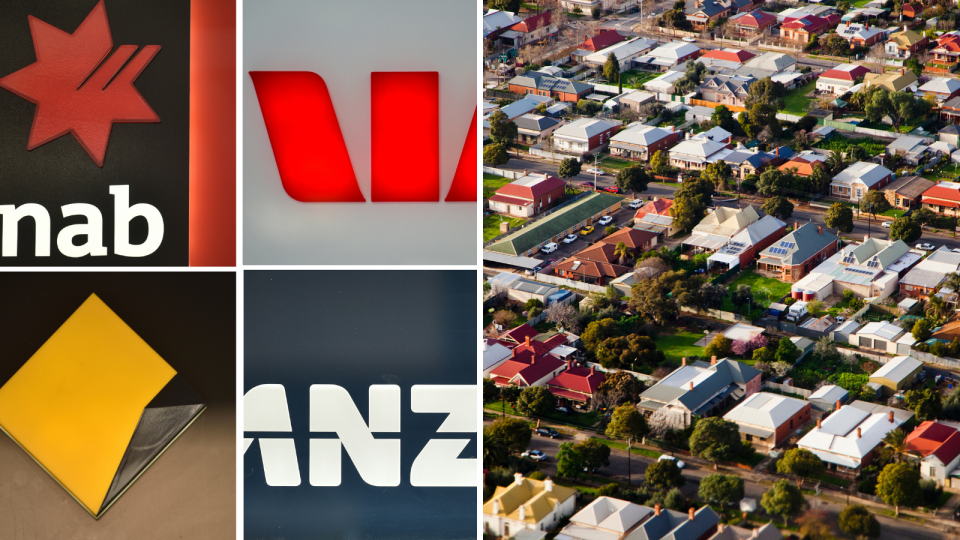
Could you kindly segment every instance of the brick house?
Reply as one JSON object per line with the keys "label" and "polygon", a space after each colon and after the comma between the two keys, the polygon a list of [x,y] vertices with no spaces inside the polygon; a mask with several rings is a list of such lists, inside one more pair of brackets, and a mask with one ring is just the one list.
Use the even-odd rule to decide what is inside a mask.
{"label": "brick house", "polygon": [[531,43],[542,40],[551,34],[557,31],[557,27],[551,23],[552,13],[548,10],[540,14],[531,16],[516,24],[510,27],[509,30],[501,35],[501,41],[512,41],[506,44],[514,47],[519,48]]}
{"label": "brick house", "polygon": [[575,155],[592,154],[606,149],[610,143],[611,137],[620,131],[622,124],[618,122],[592,118],[581,118],[559,128],[553,132],[554,147],[556,151]]}
{"label": "brick house", "polygon": [[599,242],[584,249],[565,260],[553,266],[554,273],[559,277],[596,285],[602,286],[630,271],[631,267],[618,264],[620,259],[615,255],[616,245]]}
{"label": "brick house", "polygon": [[707,261],[707,269],[720,267],[725,271],[737,265],[741,268],[748,266],[756,257],[758,253],[772,244],[785,233],[786,224],[773,216],[765,216],[746,227],[741,231],[730,238],[729,243],[710,256]]}
{"label": "brick house", "polygon": [[515,77],[508,82],[508,90],[513,93],[524,94],[531,94],[554,98],[558,101],[575,103],[593,91],[592,85],[560,78],[552,77],[539,72],[529,72]]}
{"label": "brick house", "polygon": [[836,29],[837,34],[850,42],[851,46],[869,47],[885,38],[886,34],[883,30],[876,27],[871,27],[868,21],[863,23],[846,23],[838,25]]}
{"label": "brick house", "polygon": [[927,37],[911,30],[906,30],[891,34],[889,39],[885,44],[885,52],[888,56],[896,58],[904,59],[916,54],[919,51],[925,50],[929,42]]}
{"label": "brick house", "polygon": [[823,72],[817,79],[815,89],[841,95],[849,91],[856,85],[856,80],[871,72],[869,69],[859,64],[841,64]]}
{"label": "brick house", "polygon": [[732,16],[729,20],[737,30],[739,35],[744,36],[753,36],[764,33],[777,22],[777,16],[758,10],[751,11]]}
{"label": "brick house", "polygon": [[628,39],[615,31],[607,29],[600,29],[597,35],[584,40],[577,48],[596,52]]}
{"label": "brick house", "polygon": [[805,276],[818,265],[837,252],[839,248],[839,240],[837,236],[828,231],[823,231],[823,226],[808,223],[799,227],[760,253],[760,258],[757,264],[757,270],[762,274],[772,276],[785,283],[795,283]]}
{"label": "brick house", "polygon": [[497,189],[494,195],[489,200],[489,206],[494,211],[525,218],[529,218],[557,205],[564,197],[566,184],[563,180],[556,177],[543,174],[531,173]]}
{"label": "brick house", "polygon": [[491,371],[490,377],[497,386],[517,386],[523,388],[535,386],[545,386],[547,382],[557,376],[566,366],[565,362],[550,354],[537,355],[532,348],[525,348],[521,345],[512,349],[511,356],[499,366]]}
{"label": "brick house", "polygon": [[830,185],[830,192],[833,197],[849,200],[853,202],[857,202],[866,195],[867,190],[880,189],[893,181],[895,176],[893,172],[880,165],[866,162],[857,162],[849,166],[834,177]]}
{"label": "brick house", "polygon": [[924,192],[921,197],[922,207],[941,215],[955,216],[960,215],[960,183],[950,182],[944,182],[938,183]]}
{"label": "brick house", "polygon": [[558,405],[570,404],[582,408],[588,408],[592,399],[599,387],[606,379],[606,375],[592,367],[588,368],[574,366],[571,360],[567,360],[567,368],[554,378],[546,383],[546,387],[552,394],[558,398]]}
{"label": "brick house", "polygon": [[917,207],[921,204],[921,198],[924,192],[934,186],[936,182],[927,179],[919,176],[906,176],[900,178],[883,188],[886,200],[895,208],[906,209]]}
{"label": "brick house", "polygon": [[839,15],[833,13],[824,17],[809,15],[798,18],[788,17],[784,19],[784,23],[780,27],[780,37],[786,40],[802,43],[808,43],[812,34],[816,34],[821,35],[839,23],[840,19]]}
{"label": "brick house", "polygon": [[960,36],[956,35],[950,35],[948,36],[942,36],[938,40],[938,45],[929,52],[933,55],[933,62],[943,65],[951,66],[957,63],[960,56]]}
{"label": "brick house", "polygon": [[647,161],[658,151],[666,151],[680,140],[680,132],[676,131],[674,126],[663,128],[638,124],[630,127],[614,135],[610,140],[610,151],[612,155],[630,159],[635,159]]}
{"label": "brick house", "polygon": [[746,399],[725,415],[724,419],[738,424],[741,440],[749,442],[761,452],[767,452],[779,446],[785,441],[799,428],[811,420],[811,402],[805,401],[772,393],[758,392]]}
{"label": "brick house", "polygon": [[643,252],[654,248],[657,244],[658,235],[652,231],[642,230],[625,227],[612,234],[597,241],[615,246],[622,242],[630,249],[634,257],[638,256]]}
{"label": "brick house", "polygon": [[901,12],[904,17],[915,18],[921,15],[924,10],[924,4],[917,2],[912,2],[908,3],[903,3],[902,7]]}
{"label": "brick house", "polygon": [[715,75],[706,77],[697,90],[702,94],[703,100],[738,107],[744,107],[746,98],[748,97],[749,87],[756,79],[731,75]]}
{"label": "brick house", "polygon": [[904,295],[925,300],[936,292],[942,282],[946,279],[949,274],[956,273],[960,268],[960,253],[955,253],[944,246],[921,261],[899,280],[900,292]]}

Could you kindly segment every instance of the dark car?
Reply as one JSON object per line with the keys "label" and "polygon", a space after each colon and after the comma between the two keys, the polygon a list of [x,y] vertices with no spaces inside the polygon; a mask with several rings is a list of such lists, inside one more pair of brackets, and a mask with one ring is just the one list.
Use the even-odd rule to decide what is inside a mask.
{"label": "dark car", "polygon": [[553,438],[557,438],[560,435],[559,432],[552,428],[546,427],[541,427],[536,430],[536,433],[541,436]]}

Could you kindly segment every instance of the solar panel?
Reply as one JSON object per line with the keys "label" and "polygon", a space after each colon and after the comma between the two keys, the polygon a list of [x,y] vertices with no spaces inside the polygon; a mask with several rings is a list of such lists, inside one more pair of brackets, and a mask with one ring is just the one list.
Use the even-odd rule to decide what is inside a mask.
{"label": "solar panel", "polygon": [[879,262],[872,260],[867,263],[867,266],[872,268],[876,268],[880,266]]}
{"label": "solar panel", "polygon": [[842,262],[844,263],[851,264],[855,262],[855,258],[853,255],[849,255],[844,258]]}
{"label": "solar panel", "polygon": [[781,241],[780,244],[781,247],[785,247],[786,248],[791,249],[795,247],[795,243],[791,242]]}

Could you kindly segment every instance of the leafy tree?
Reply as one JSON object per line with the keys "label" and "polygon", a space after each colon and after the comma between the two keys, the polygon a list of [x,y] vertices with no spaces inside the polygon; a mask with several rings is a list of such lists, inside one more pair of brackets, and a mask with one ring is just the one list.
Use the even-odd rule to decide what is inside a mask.
{"label": "leafy tree", "polygon": [[872,513],[865,507],[861,505],[846,506],[839,514],[838,519],[838,525],[843,532],[849,535],[854,536],[860,539],[880,537],[880,523]]}
{"label": "leafy tree", "polygon": [[491,436],[497,437],[502,441],[509,453],[518,454],[522,452],[529,446],[532,435],[532,432],[526,421],[519,418],[510,417],[496,420],[490,425],[485,428],[485,431],[489,430]]}
{"label": "leafy tree", "polygon": [[731,355],[733,342],[728,338],[722,334],[718,334],[704,349],[704,355],[710,357],[715,356],[719,358],[723,358]]}
{"label": "leafy tree", "polygon": [[830,153],[825,163],[831,172],[835,174],[839,172],[847,166],[847,163],[841,151],[833,150]]}
{"label": "leafy tree", "polygon": [[502,11],[507,11],[515,13],[519,11],[521,2],[518,0],[492,0],[491,4],[491,8]]}
{"label": "leafy tree", "polygon": [[829,209],[827,214],[824,219],[827,226],[836,229],[842,233],[848,233],[853,230],[853,214],[852,209],[838,202],[833,204]]}
{"label": "leafy tree", "polygon": [[503,144],[492,143],[484,147],[483,158],[484,163],[495,166],[506,164],[509,158],[506,148]]}
{"label": "leafy tree", "polygon": [[546,111],[547,107],[546,103],[539,103],[534,109],[537,113],[542,115],[546,114]]}
{"label": "leafy tree", "polygon": [[941,298],[936,296],[931,296],[928,301],[925,310],[927,317],[933,319],[935,323],[946,319],[954,313],[954,309]]}
{"label": "leafy tree", "polygon": [[919,483],[920,479],[919,473],[912,465],[905,463],[895,463],[886,466],[880,473],[876,488],[876,492],[886,504],[895,506],[895,515],[899,517],[899,506],[913,507],[920,501],[921,492]]}
{"label": "leafy tree", "polygon": [[600,343],[609,337],[620,336],[620,331],[615,320],[608,318],[589,323],[581,334],[581,341],[588,352],[595,352]]}
{"label": "leafy tree", "polygon": [[679,488],[684,485],[685,479],[675,461],[671,460],[657,461],[647,467],[645,473],[645,481],[647,486],[653,489],[664,490],[672,488]]}
{"label": "leafy tree", "polygon": [[[706,459],[705,455],[710,455],[721,460],[728,460],[735,457],[742,447],[740,438],[739,429],[736,423],[727,421],[720,417],[712,417],[698,420],[689,439],[690,452]],[[718,453],[719,447],[727,447],[726,454]]]}
{"label": "leafy tree", "polygon": [[885,197],[884,193],[878,190],[869,190],[860,201],[859,205],[861,212],[872,214],[875,220],[877,214],[881,214],[891,209],[891,206]]}
{"label": "leafy tree", "polygon": [[624,403],[613,411],[610,421],[605,432],[607,436],[615,439],[638,440],[645,436],[649,431],[649,427],[644,416],[640,413],[634,405],[630,403]]}
{"label": "leafy tree", "polygon": [[757,363],[764,363],[769,364],[774,362],[774,352],[770,348],[766,347],[762,347],[753,351],[752,359]]}
{"label": "leafy tree", "polygon": [[515,122],[511,121],[503,111],[498,109],[488,119],[490,126],[490,138],[496,143],[507,145],[511,144],[517,137],[518,133],[518,128]]}
{"label": "leafy tree", "polygon": [[781,459],[777,463],[777,469],[779,473],[792,475],[795,477],[798,487],[801,487],[804,479],[815,478],[825,471],[824,462],[809,450],[796,448],[787,451]]}
{"label": "leafy tree", "polygon": [[879,454],[879,461],[884,464],[897,463],[901,461],[907,450],[906,436],[906,432],[898,428],[889,432],[882,441],[884,445]]}
{"label": "leafy tree", "polygon": [[719,105],[714,111],[711,116],[710,124],[716,127],[720,127],[732,133],[736,133],[740,127],[736,119],[728,108],[723,105]]}
{"label": "leafy tree", "polygon": [[770,134],[773,138],[778,138],[781,132],[781,126],[779,121],[776,116],[779,109],[778,106],[761,103],[756,103],[747,108],[746,114],[741,114],[741,118],[747,116],[754,132],[761,131],[765,129],[769,130]]}
{"label": "leafy tree", "polygon": [[592,17],[596,20],[600,20],[602,11],[600,7],[601,6],[595,6],[591,8],[591,13]]}
{"label": "leafy tree", "polygon": [[499,389],[493,381],[492,379],[483,378],[483,402],[486,403],[493,401],[499,398]]}
{"label": "leafy tree", "polygon": [[677,307],[675,302],[666,296],[669,291],[658,279],[648,278],[642,279],[631,287],[631,297],[628,304],[631,309],[649,318],[658,324],[662,324],[677,313]]}
{"label": "leafy tree", "polygon": [[904,67],[914,72],[918,78],[922,75],[924,67],[920,62],[915,56],[911,56],[904,62]]}
{"label": "leafy tree", "polygon": [[701,305],[707,309],[719,309],[722,305],[727,293],[727,286],[713,282],[705,282],[700,289],[700,293]]}
{"label": "leafy tree", "polygon": [[596,349],[595,353],[602,366],[606,368],[618,368],[634,364],[649,365],[656,365],[665,359],[664,353],[657,350],[655,342],[648,337],[634,334],[629,336],[619,336],[606,338]]}
{"label": "leafy tree", "polygon": [[655,174],[664,174],[667,170],[669,166],[669,157],[661,150],[657,150],[653,155],[650,160],[651,171]]}
{"label": "leafy tree", "polygon": [[754,297],[752,288],[748,285],[744,284],[740,284],[731,294],[731,302],[739,308],[746,305],[748,306],[752,304]]}
{"label": "leafy tree", "polygon": [[707,502],[724,506],[729,506],[735,504],[744,497],[744,480],[740,477],[733,475],[717,474],[713,474],[706,477],[701,481],[698,492],[699,497]]}
{"label": "leafy tree", "polygon": [[616,186],[625,191],[632,191],[635,197],[637,191],[646,191],[651,180],[642,165],[634,165],[624,168],[617,172],[616,177]]}
{"label": "leafy tree", "polygon": [[576,158],[564,158],[561,162],[558,168],[558,176],[562,178],[571,178],[578,175],[580,173],[582,165]]}
{"label": "leafy tree", "polygon": [[775,167],[768,167],[759,177],[757,184],[757,191],[762,195],[771,196],[781,194],[790,187],[790,176],[785,174]]}
{"label": "leafy tree", "polygon": [[583,475],[583,470],[585,466],[585,459],[578,446],[571,443],[561,443],[557,455],[557,475],[569,478],[577,478]]}
{"label": "leafy tree", "polygon": [[784,338],[780,340],[775,356],[777,362],[783,362],[792,366],[799,356],[800,352],[794,343],[789,339]]}
{"label": "leafy tree", "polygon": [[583,459],[584,466],[591,470],[596,470],[604,466],[610,466],[609,458],[611,451],[610,447],[603,444],[597,439],[588,439],[585,441],[575,445]]}
{"label": "leafy tree", "polygon": [[808,131],[812,131],[817,125],[817,119],[810,115],[804,115],[796,124],[796,129],[801,130]]}
{"label": "leafy tree", "polygon": [[525,416],[536,417],[542,417],[554,412],[556,407],[556,401],[554,396],[545,387],[537,386],[523,388],[515,406],[516,411]]}
{"label": "leafy tree", "polygon": [[800,533],[804,536],[804,540],[829,540],[832,538],[830,525],[828,524],[829,520],[826,512],[822,510],[813,508],[808,510],[805,514],[796,520],[800,527]]}
{"label": "leafy tree", "polygon": [[717,190],[726,185],[727,178],[729,178],[732,173],[732,168],[722,160],[720,160],[708,164],[702,172],[700,178],[709,181],[715,185]]}
{"label": "leafy tree", "polygon": [[607,81],[613,84],[620,82],[620,65],[614,52],[610,52],[602,69],[603,74]]}
{"label": "leafy tree", "polygon": [[507,446],[498,434],[494,433],[489,426],[484,428],[483,433],[483,467],[489,469],[495,467],[504,465],[507,461],[509,454]]}
{"label": "leafy tree", "polygon": [[689,507],[687,499],[678,488],[673,488],[668,491],[664,497],[664,504],[668,510],[682,511]]}
{"label": "leafy tree", "polygon": [[615,394],[619,397],[612,404],[619,405],[623,400],[634,401],[644,390],[644,384],[634,376],[625,371],[618,371],[609,375],[598,387],[598,393]]}
{"label": "leafy tree", "polygon": [[900,239],[909,244],[919,239],[922,234],[921,226],[919,222],[908,217],[900,217],[895,220],[890,227],[889,238],[892,240]]}
{"label": "leafy tree", "polygon": [[766,214],[785,220],[790,218],[794,209],[794,206],[786,197],[776,196],[766,200],[762,207],[762,209]]}
{"label": "leafy tree", "polygon": [[602,107],[602,105],[596,101],[584,99],[580,99],[577,103],[577,107],[578,111],[583,114],[588,116],[592,116],[599,112]]}
{"label": "leafy tree", "polygon": [[943,405],[941,397],[938,391],[932,388],[923,388],[925,389],[911,390],[906,392],[904,396],[904,403],[908,409],[914,412],[918,421],[935,420],[939,418],[943,409]]}
{"label": "leafy tree", "polygon": [[780,516],[784,519],[784,523],[787,524],[790,518],[800,515],[807,506],[807,502],[799,488],[784,479],[776,482],[771,489],[764,493],[761,500],[761,505],[768,514]]}
{"label": "leafy tree", "polygon": [[772,106],[777,110],[784,108],[784,98],[786,94],[786,90],[783,84],[778,82],[773,82],[769,76],[751,83],[748,92],[748,96],[745,101],[745,105],[748,110],[757,104]]}
{"label": "leafy tree", "polygon": [[669,210],[674,218],[674,225],[679,229],[685,231],[692,229],[701,220],[703,213],[703,208],[698,205],[692,200],[686,197],[677,197]]}
{"label": "leafy tree", "polygon": [[914,324],[912,331],[912,336],[919,342],[927,341],[932,336],[933,324],[931,320],[925,318],[923,319],[918,319]]}
{"label": "leafy tree", "polygon": [[832,180],[831,176],[827,173],[824,167],[817,162],[816,164],[812,165],[812,172],[809,179],[818,192],[827,188]]}

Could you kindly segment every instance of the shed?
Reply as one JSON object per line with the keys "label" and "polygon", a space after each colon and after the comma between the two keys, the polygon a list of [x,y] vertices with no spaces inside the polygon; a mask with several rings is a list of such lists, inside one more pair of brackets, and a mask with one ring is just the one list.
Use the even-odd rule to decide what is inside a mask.
{"label": "shed", "polygon": [[800,354],[795,363],[795,365],[802,361],[806,355],[810,353],[815,348],[815,342],[808,338],[800,336],[795,336],[790,338],[789,338],[800,352]]}
{"label": "shed", "polygon": [[848,343],[851,336],[857,332],[861,325],[857,321],[849,320],[836,327],[832,332],[832,336],[831,337],[833,341],[844,342]]}
{"label": "shed", "polygon": [[870,383],[875,383],[881,386],[880,391],[885,395],[890,396],[902,390],[913,382],[922,369],[923,365],[921,361],[909,356],[899,356],[884,365],[869,377]]}
{"label": "shed", "polygon": [[842,404],[846,402],[849,396],[849,392],[840,386],[834,385],[828,385],[822,387],[812,394],[807,398],[811,403],[812,407],[816,410],[824,412],[831,412],[837,409],[837,401]]}
{"label": "shed", "polygon": [[907,314],[913,311],[919,304],[919,300],[912,298],[908,297],[901,301],[898,305],[899,312],[902,314]]}

